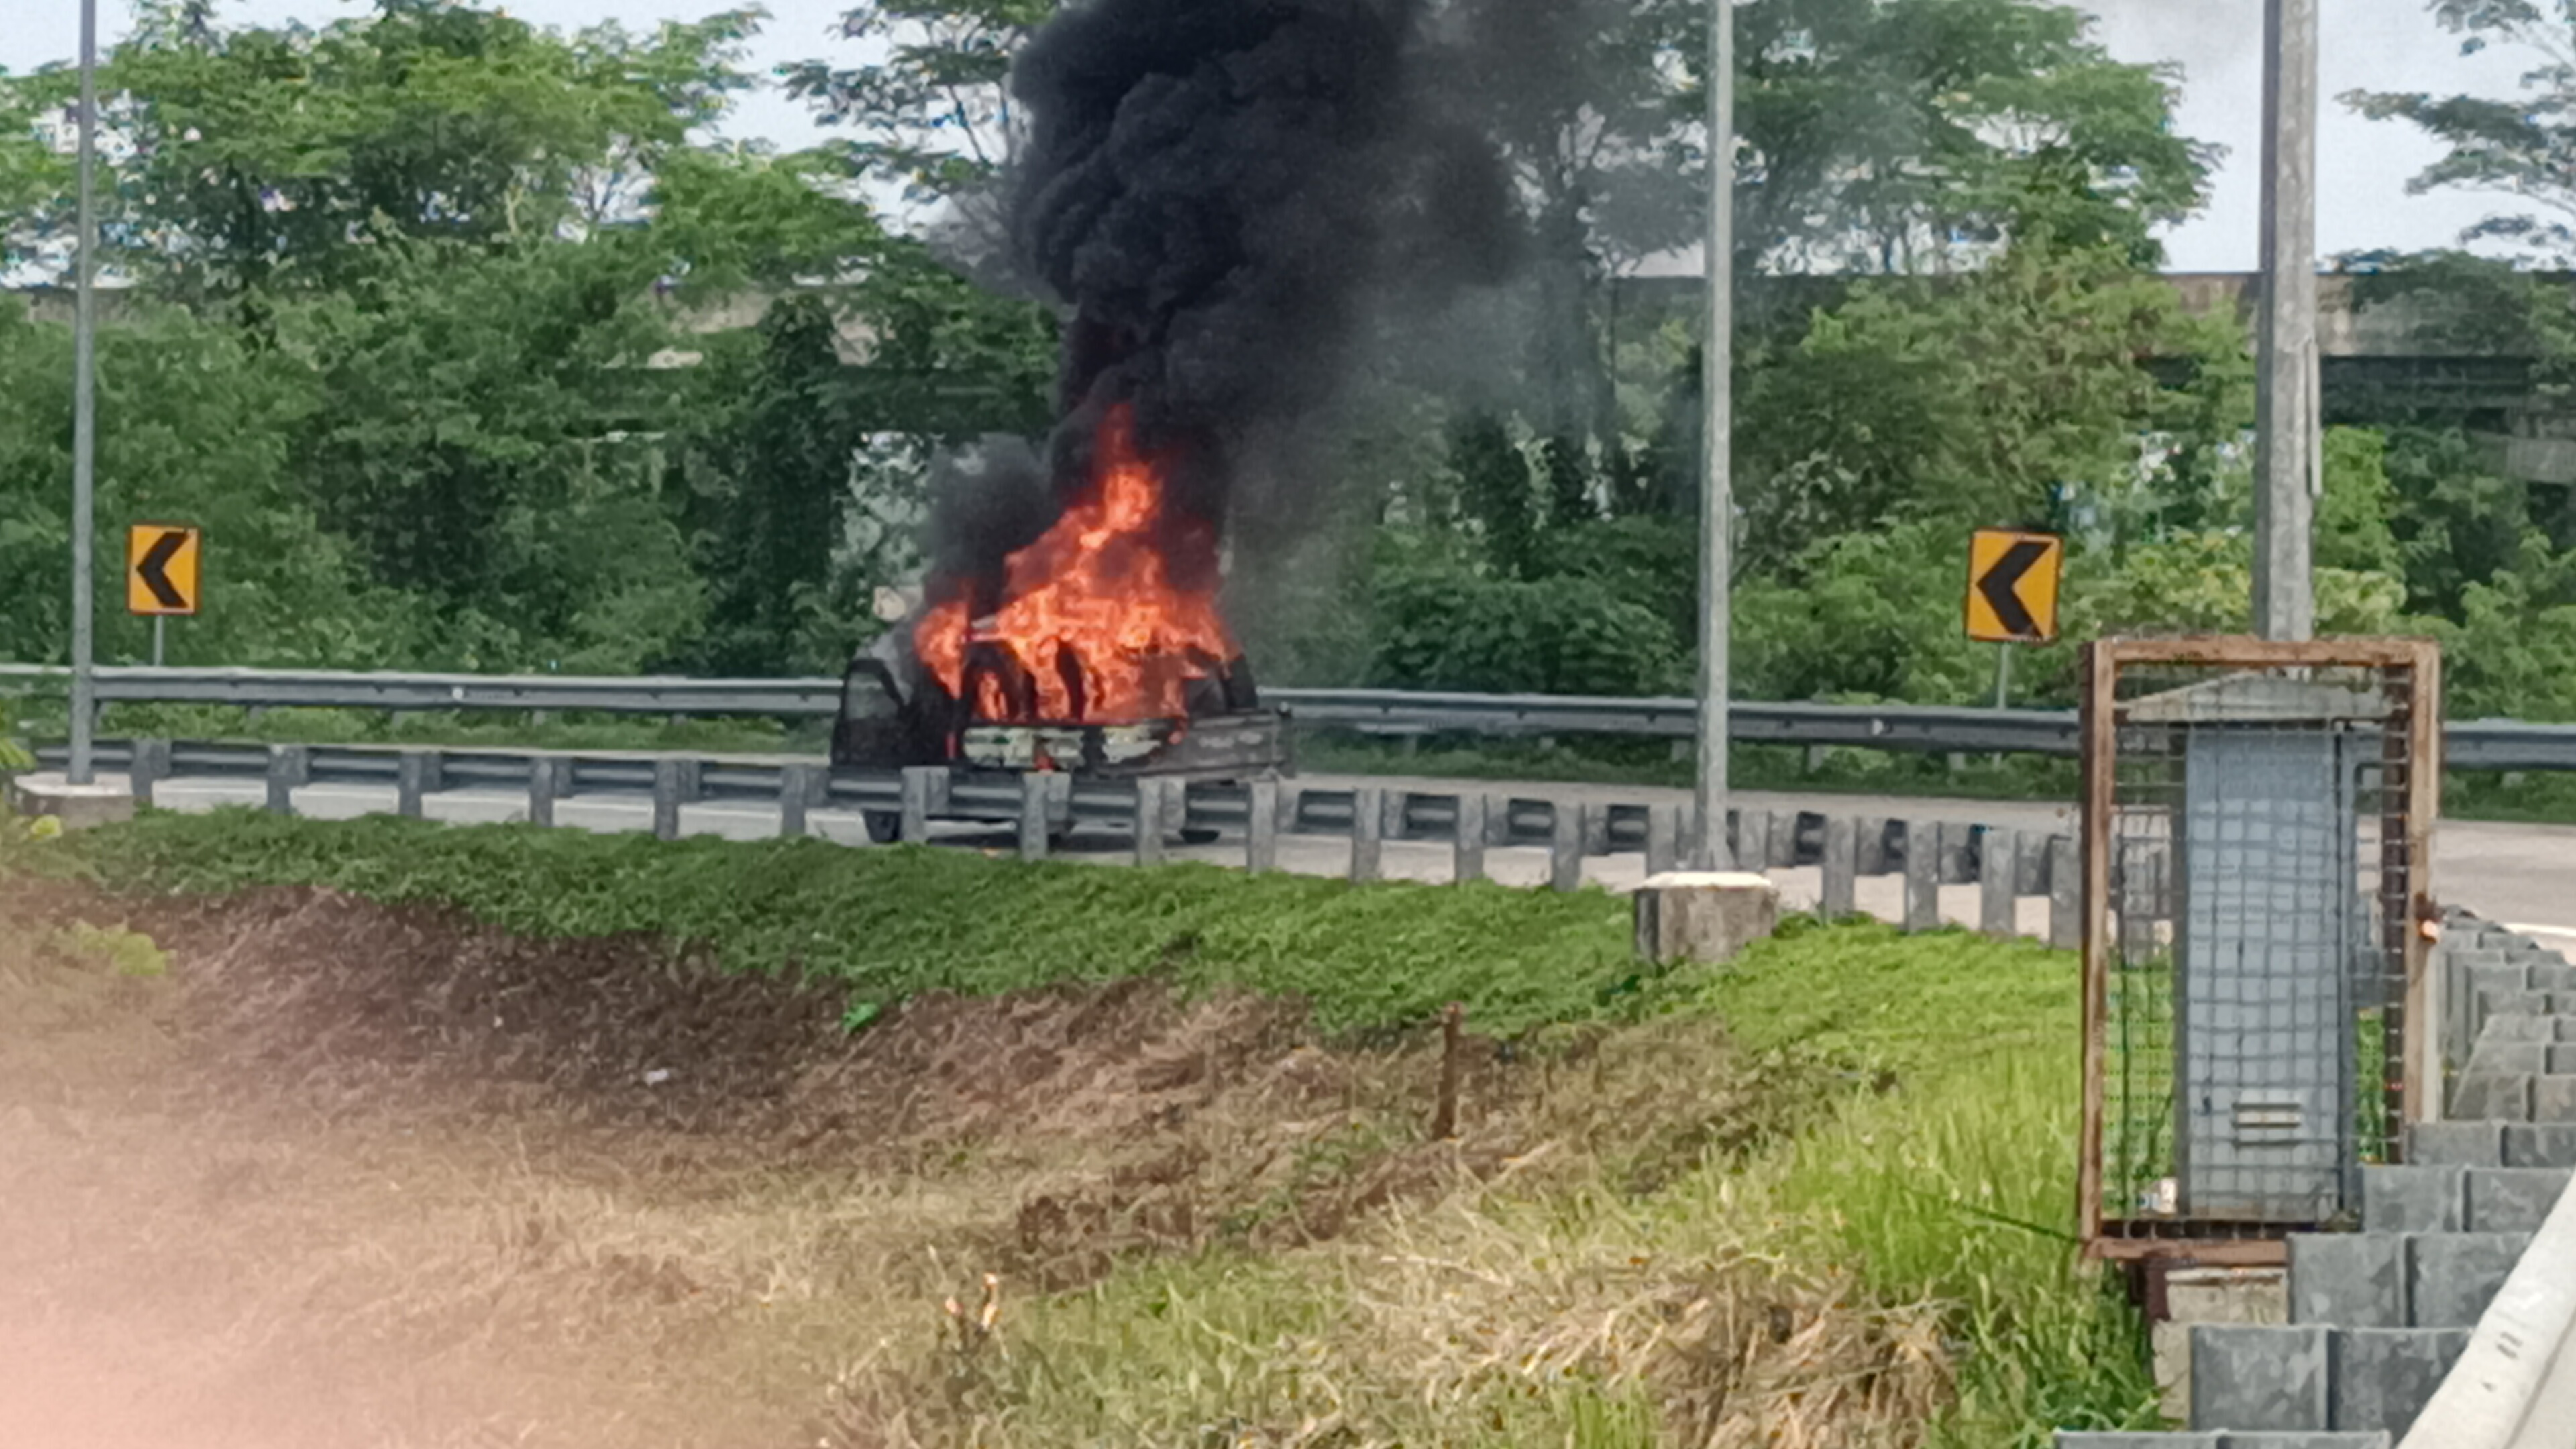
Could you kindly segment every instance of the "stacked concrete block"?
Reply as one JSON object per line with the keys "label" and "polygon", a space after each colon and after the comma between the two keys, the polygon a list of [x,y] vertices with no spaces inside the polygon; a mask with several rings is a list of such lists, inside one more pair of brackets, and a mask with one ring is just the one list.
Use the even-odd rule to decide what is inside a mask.
{"label": "stacked concrete block", "polygon": [[2287,1325],[2200,1325],[2190,1329],[2190,1433],[2060,1433],[2058,1449],[2360,1449],[2401,1441],[2466,1348],[2471,1335],[2576,1173],[2576,971],[2562,955],[2458,912],[2447,922],[2443,969],[2455,1012],[2448,1120],[2409,1127],[2403,1164],[2364,1168],[2362,1231],[2290,1238]]}

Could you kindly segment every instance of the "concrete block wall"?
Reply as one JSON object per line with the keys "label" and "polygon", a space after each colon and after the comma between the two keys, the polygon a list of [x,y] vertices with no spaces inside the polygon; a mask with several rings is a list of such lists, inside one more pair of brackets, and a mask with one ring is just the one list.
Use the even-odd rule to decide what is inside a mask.
{"label": "concrete block wall", "polygon": [[2441,966],[2450,1012],[2445,1050],[2452,1072],[2446,1121],[2409,1128],[2404,1165],[2366,1167],[2360,1232],[2293,1236],[2288,1243],[2288,1321],[2283,1324],[2206,1324],[2190,1328],[2190,1432],[2057,1435],[2058,1449],[2360,1449],[2397,1444],[2458,1361],[2472,1333],[2576,1174],[2576,1054],[2558,1050],[2576,1042],[2576,971],[2560,953],[2459,912],[2449,918]]}

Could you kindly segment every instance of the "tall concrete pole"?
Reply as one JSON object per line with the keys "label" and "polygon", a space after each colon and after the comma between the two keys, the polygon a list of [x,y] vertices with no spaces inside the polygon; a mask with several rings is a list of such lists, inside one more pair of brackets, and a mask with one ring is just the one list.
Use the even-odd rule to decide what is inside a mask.
{"label": "tall concrete pole", "polygon": [[1702,870],[1725,869],[1733,863],[1727,839],[1730,649],[1732,496],[1731,483],[1734,255],[1735,47],[1732,0],[1712,0],[1708,130],[1710,150],[1706,279],[1707,322],[1703,356],[1704,423],[1700,603],[1697,808],[1701,827],[1693,844],[1692,867]]}
{"label": "tall concrete pole", "polygon": [[2266,0],[2262,230],[2263,310],[2258,333],[2256,526],[2253,580],[2255,629],[2266,640],[2304,640],[2314,637],[2313,524],[2316,498],[2322,493],[2321,386],[2317,340],[2316,211],[2316,129],[2318,92],[2318,0]]}
{"label": "tall concrete pole", "polygon": [[78,122],[77,274],[75,328],[72,549],[72,683],[68,782],[78,786],[94,783],[93,730],[95,719],[94,641],[92,566],[94,523],[94,297],[96,234],[94,179],[96,131],[96,0],[82,0],[80,23],[80,111]]}

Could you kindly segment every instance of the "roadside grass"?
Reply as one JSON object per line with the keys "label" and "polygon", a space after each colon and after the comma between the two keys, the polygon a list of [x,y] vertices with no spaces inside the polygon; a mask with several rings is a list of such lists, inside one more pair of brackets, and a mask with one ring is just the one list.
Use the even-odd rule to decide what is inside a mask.
{"label": "roadside grass", "polygon": [[[971,994],[1136,976],[1305,997],[1322,1027],[1352,1041],[1420,1024],[1455,999],[1478,1028],[1549,1064],[1588,1033],[1590,1067],[1551,1067],[1542,1138],[1482,1176],[1460,1171],[1438,1194],[1395,1201],[1339,1237],[1261,1254],[1239,1246],[1131,1259],[1088,1286],[1042,1297],[1005,1293],[989,1340],[920,1302],[914,1315],[824,1292],[763,1307],[800,1351],[840,1357],[824,1439],[839,1444],[1570,1444],[1598,1449],[1660,1444],[2040,1449],[2056,1428],[2160,1428],[2140,1321],[2072,1248],[2078,982],[2074,957],[2030,944],[1795,918],[1725,972],[1642,973],[1629,961],[1625,903],[1605,894],[1333,883],[1180,866],[1152,872],[991,861],[964,852],[685,841],[382,820],[329,824],[232,812],[166,815],[48,843],[118,891],[222,894],[260,885],[323,885],[386,902],[438,901],[523,935],[650,934],[705,942],[736,968],[826,970],[871,1002],[941,987]],[[1640,1175],[1642,1143],[1683,1144],[1667,1169]],[[974,1264],[948,1275],[972,1318]]]}
{"label": "roadside grass", "polygon": [[130,827],[83,833],[67,845],[115,889],[217,895],[260,886],[321,885],[389,904],[438,901],[519,936],[562,938],[643,934],[709,947],[733,970],[798,970],[847,982],[856,1015],[932,989],[986,996],[1053,984],[1158,977],[1192,993],[1231,987],[1308,1001],[1321,1028],[1338,1032],[1425,1021],[1451,1000],[1463,1003],[1478,1031],[1507,1036],[1546,1022],[1586,1019],[1645,983],[1629,952],[1624,902],[1605,894],[1531,894],[1488,883],[1353,890],[1333,881],[1184,864],[1152,873],[1072,863],[1023,864],[965,851],[914,846],[855,849],[811,839],[746,843],[506,826],[465,829],[380,816],[336,824],[292,820],[238,807],[200,814],[148,811]]}

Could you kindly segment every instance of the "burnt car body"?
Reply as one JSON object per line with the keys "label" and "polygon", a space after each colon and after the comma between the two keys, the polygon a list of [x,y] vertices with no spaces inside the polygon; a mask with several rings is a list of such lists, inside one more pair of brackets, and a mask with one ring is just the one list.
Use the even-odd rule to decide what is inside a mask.
{"label": "burnt car body", "polygon": [[[830,749],[834,770],[873,771],[933,766],[964,774],[1014,776],[1035,772],[1059,772],[1076,779],[1130,780],[1148,777],[1241,783],[1293,772],[1284,712],[1262,706],[1247,664],[1239,660],[1215,676],[1191,682],[1187,718],[1112,724],[1006,723],[979,719],[922,666],[910,645],[910,628],[896,628],[853,657],[844,677]],[[966,694],[975,697],[980,675],[994,673],[1011,689],[1009,660],[980,650],[970,655]],[[879,842],[899,834],[900,817],[870,811],[867,826]],[[1014,819],[950,813],[942,818]]]}

